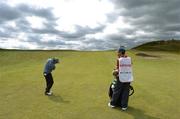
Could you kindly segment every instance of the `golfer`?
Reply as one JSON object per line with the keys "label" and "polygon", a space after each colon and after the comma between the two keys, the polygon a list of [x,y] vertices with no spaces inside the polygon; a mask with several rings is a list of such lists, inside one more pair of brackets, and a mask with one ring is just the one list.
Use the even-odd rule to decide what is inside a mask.
{"label": "golfer", "polygon": [[52,93],[51,89],[53,85],[54,81],[53,80],[52,73],[51,75],[52,70],[55,70],[55,64],[58,63],[59,63],[59,59],[55,58],[49,58],[46,63],[45,65],[43,74],[45,78],[46,82],[46,84],[45,95],[49,95],[48,96],[52,95]]}
{"label": "golfer", "polygon": [[108,102],[108,106],[113,108],[114,107],[120,106],[123,111],[125,111],[126,110],[128,106],[129,92],[130,82],[134,81],[133,80],[132,71],[132,65],[131,58],[125,55],[125,49],[124,47],[120,47],[118,51],[117,68],[119,75],[119,80],[117,80],[116,86],[115,86],[111,101],[110,102],[109,104]]}

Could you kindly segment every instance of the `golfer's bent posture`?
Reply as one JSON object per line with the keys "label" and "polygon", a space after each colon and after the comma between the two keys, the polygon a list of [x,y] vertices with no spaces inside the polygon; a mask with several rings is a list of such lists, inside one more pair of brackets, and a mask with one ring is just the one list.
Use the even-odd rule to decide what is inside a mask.
{"label": "golfer's bent posture", "polygon": [[54,82],[53,80],[52,73],[51,75],[52,70],[55,70],[55,64],[58,63],[59,63],[59,59],[55,58],[49,58],[46,63],[45,65],[43,74],[46,80],[46,84],[45,95],[49,95],[48,96],[52,95],[51,88]]}
{"label": "golfer's bent posture", "polygon": [[131,83],[133,80],[132,69],[132,65],[131,58],[125,55],[125,50],[124,48],[120,48],[118,51],[117,68],[118,73],[119,77],[119,80],[117,80],[116,87],[115,85],[113,96],[112,94],[112,98],[110,102],[109,104],[108,102],[108,106],[113,107],[115,107],[120,106],[122,110],[126,110],[128,106],[129,92],[130,81]]}

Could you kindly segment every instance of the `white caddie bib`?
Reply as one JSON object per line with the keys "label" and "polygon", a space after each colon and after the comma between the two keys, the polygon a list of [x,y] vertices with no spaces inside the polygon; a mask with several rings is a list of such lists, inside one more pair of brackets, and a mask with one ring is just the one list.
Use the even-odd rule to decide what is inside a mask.
{"label": "white caddie bib", "polygon": [[118,59],[119,61],[119,78],[120,82],[132,82],[133,81],[132,66],[131,58],[129,57],[122,57]]}

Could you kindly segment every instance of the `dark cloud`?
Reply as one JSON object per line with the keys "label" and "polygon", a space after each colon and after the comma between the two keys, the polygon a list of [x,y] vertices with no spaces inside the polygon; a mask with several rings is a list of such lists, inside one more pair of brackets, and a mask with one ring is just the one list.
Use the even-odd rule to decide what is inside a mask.
{"label": "dark cloud", "polygon": [[17,34],[16,36],[18,29],[7,24],[1,24],[0,34],[0,38],[8,38],[6,39],[11,38],[16,38]]}
{"label": "dark cloud", "polygon": [[4,32],[0,30],[0,37],[3,38],[8,38],[9,36],[9,32]]}
{"label": "dark cloud", "polygon": [[[92,28],[85,26],[87,27],[82,27],[77,25],[76,27],[75,25],[75,32],[71,33],[72,32],[66,32],[57,30],[53,27],[49,26],[51,27],[47,27],[51,24],[47,24],[49,25],[45,25],[46,27],[41,29],[37,29],[33,28],[31,30],[32,33],[41,34],[47,34],[56,35],[57,37],[61,37],[65,39],[63,40],[70,41],[73,39],[76,40],[80,38],[84,38],[83,37],[88,34],[93,34],[97,32],[101,32],[104,28],[104,26],[101,26],[96,28]],[[84,39],[80,39],[82,40]]]}
{"label": "dark cloud", "polygon": [[52,8],[41,8],[33,6],[29,6],[25,4],[21,4],[17,6],[16,5],[16,10],[17,8],[20,12],[21,10],[23,15],[24,14],[26,16],[36,16],[40,17],[45,18],[50,21],[52,20],[56,20],[59,18],[57,18],[53,15],[51,11],[52,11]]}
{"label": "dark cloud", "polygon": [[25,17],[30,16],[35,16],[47,19],[48,21],[49,22],[53,24],[51,25],[57,25],[54,22],[59,18],[56,18],[52,12],[53,9],[51,8],[41,8],[39,7],[31,6],[24,4],[18,4],[18,5],[13,7],[7,4],[6,5],[3,1],[2,4],[0,1],[0,23],[2,22],[6,22],[15,20],[19,19],[19,21],[23,21]]}
{"label": "dark cloud", "polygon": [[[180,6],[179,8],[180,1],[178,0],[170,0],[172,1],[164,0],[117,0],[113,0],[113,1],[115,5],[116,11],[120,11],[117,16],[122,16],[124,19],[124,21],[132,26],[135,32],[129,32],[127,28],[126,31],[128,32],[124,32],[124,36],[129,35],[129,34],[134,35],[133,40],[129,41],[128,38],[117,37],[116,39],[126,39],[123,41],[128,43],[128,44],[133,41],[142,42],[147,42],[151,40],[151,39],[155,40],[166,39],[179,38],[180,36],[174,34],[177,32],[180,32]],[[136,34],[136,31],[140,31],[139,30],[150,34],[148,35]],[[114,39],[113,37],[110,36],[110,38]],[[135,45],[137,44],[133,44],[133,46]]]}
{"label": "dark cloud", "polygon": [[[28,35],[26,42],[28,42],[36,44],[37,47],[38,45],[38,48],[42,48],[42,49],[46,48],[55,49],[59,49],[57,48],[63,49],[65,47],[67,50],[69,46],[70,49],[74,47],[75,48],[77,48],[73,46],[74,44],[70,42],[66,42],[67,40],[65,38],[57,36],[58,35],[54,35],[53,34],[54,38],[48,38],[48,39],[42,35],[34,34],[30,34],[32,35]],[[78,38],[76,39],[70,40],[73,41],[80,41],[82,40]],[[68,41],[70,41],[69,39]]]}
{"label": "dark cloud", "polygon": [[95,28],[91,28],[87,26],[85,27],[81,27],[83,26],[76,25],[75,28],[75,32],[73,33],[64,32],[60,32],[59,35],[63,37],[68,39],[81,38],[88,34],[93,34],[99,32],[100,32],[106,27],[102,25],[100,26]]}
{"label": "dark cloud", "polygon": [[16,22],[15,22],[17,26],[16,26],[19,30],[20,31],[27,32],[27,33],[31,31],[30,29],[31,29],[30,23],[24,18],[18,18],[20,19],[16,20]]}
{"label": "dark cloud", "polygon": [[[8,39],[15,39],[21,33],[25,33],[25,38],[20,40],[31,44],[35,44],[39,48],[61,48],[87,50],[101,50],[118,48],[120,45],[124,45],[130,48],[140,44],[154,40],[165,40],[174,38],[180,40],[180,4],[180,0],[110,0],[115,5],[114,9],[111,13],[107,14],[107,19],[106,23],[99,24],[99,26],[93,28],[86,26],[74,25],[75,31],[71,32],[61,31],[56,28],[57,24],[57,20],[62,20],[56,17],[53,13],[53,8],[43,8],[30,5],[26,4],[19,4],[15,6],[11,6],[7,4],[5,0],[0,2],[0,41]],[[31,23],[25,18],[34,16],[44,19],[46,20],[42,22],[43,28],[32,28]],[[112,25],[117,26],[117,32],[113,33],[107,33],[106,35],[105,29]],[[119,24],[115,24],[120,17],[123,18],[123,22],[127,25],[127,24],[131,27],[124,27]],[[104,35],[101,37],[96,37],[94,36],[99,33]],[[8,23],[13,21],[16,26],[14,27]],[[20,44],[19,48],[29,48],[25,46]],[[54,37],[48,37],[51,39],[46,39],[46,35]],[[93,37],[85,37],[89,35]]]}
{"label": "dark cloud", "polygon": [[0,24],[1,24],[7,21],[18,19],[20,16],[21,18],[21,13],[13,7],[10,6],[6,4],[0,2]]}

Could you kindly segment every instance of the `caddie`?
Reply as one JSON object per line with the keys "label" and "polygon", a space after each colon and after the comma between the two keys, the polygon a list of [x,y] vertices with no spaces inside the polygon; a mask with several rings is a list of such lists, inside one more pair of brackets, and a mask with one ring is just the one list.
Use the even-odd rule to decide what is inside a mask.
{"label": "caddie", "polygon": [[129,94],[130,84],[133,80],[132,69],[132,64],[131,57],[129,57],[124,53],[126,52],[124,47],[120,47],[117,54],[118,54],[117,62],[117,66],[116,69],[118,70],[119,76],[119,80],[117,80],[117,83],[114,89],[114,90],[111,101],[110,102],[109,104],[108,102],[108,106],[113,107],[111,108],[115,107],[120,106],[123,111],[125,111],[127,109],[128,105]]}

